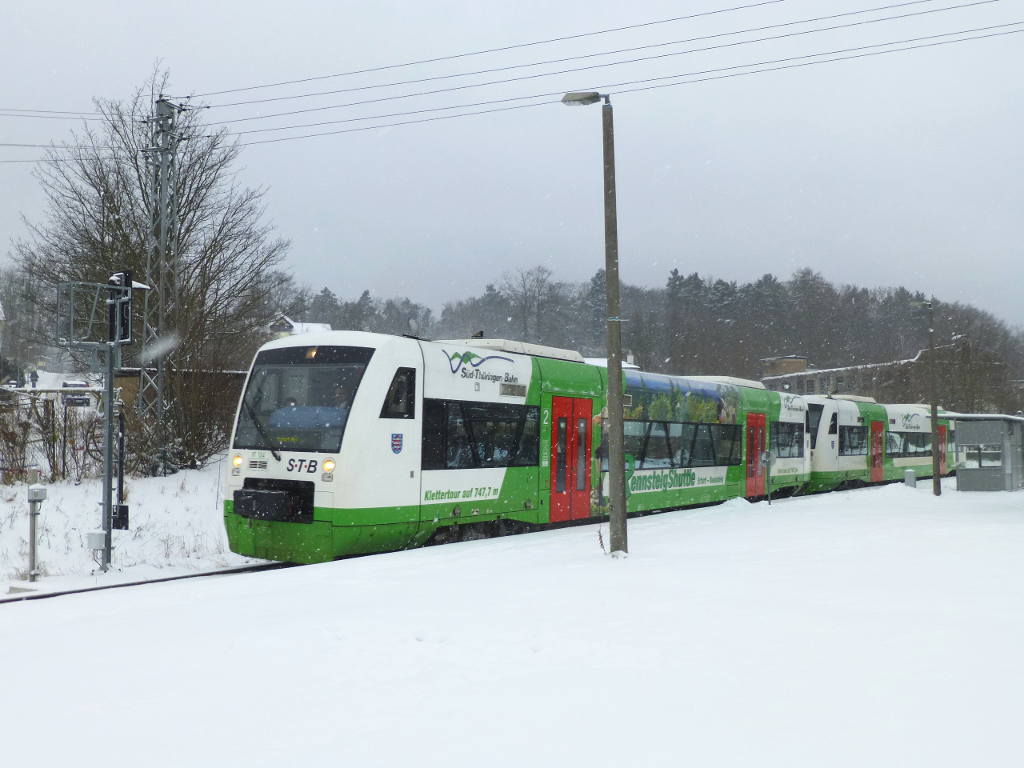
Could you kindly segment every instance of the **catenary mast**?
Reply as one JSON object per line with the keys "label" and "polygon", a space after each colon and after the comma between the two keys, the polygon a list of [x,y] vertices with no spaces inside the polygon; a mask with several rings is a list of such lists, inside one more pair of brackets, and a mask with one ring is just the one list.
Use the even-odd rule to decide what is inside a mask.
{"label": "catenary mast", "polygon": [[143,328],[139,388],[137,408],[157,450],[155,472],[166,474],[169,467],[168,451],[170,411],[167,373],[174,366],[167,344],[172,338],[177,307],[178,277],[177,239],[178,226],[177,191],[177,147],[180,137],[176,131],[176,119],[182,108],[161,97],[155,103],[153,116],[149,121],[152,127],[152,143],[144,151],[152,182],[150,199],[151,221],[146,263],[146,281],[152,289],[145,294],[143,313]]}

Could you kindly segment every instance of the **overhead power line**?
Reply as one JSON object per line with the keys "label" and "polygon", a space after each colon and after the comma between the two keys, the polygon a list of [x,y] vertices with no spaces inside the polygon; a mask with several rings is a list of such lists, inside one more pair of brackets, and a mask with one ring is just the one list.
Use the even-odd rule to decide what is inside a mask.
{"label": "overhead power line", "polygon": [[34,164],[42,162],[64,162],[69,159],[63,158],[59,159],[45,158],[34,158],[32,159],[4,160],[0,160],[0,164],[25,164],[27,163]]}
{"label": "overhead power line", "polygon": [[114,148],[109,147],[89,145],[69,145],[49,143],[45,144],[41,143],[12,143],[0,142],[0,147],[11,148],[34,148],[57,149],[76,149],[80,150],[87,149],[96,149],[109,150]]}
{"label": "overhead power line", "polygon": [[[1000,0],[973,0],[960,4],[856,21],[808,30],[803,30],[745,40],[736,41],[636,58],[485,82],[368,99],[342,104],[311,108],[211,122],[211,126],[266,119],[363,105],[555,76],[593,69],[604,68],[800,36],[914,17],[994,3]],[[774,29],[923,4],[936,0],[909,0],[904,2],[756,27],[656,44],[490,69],[467,73],[441,76],[293,96],[217,105],[222,107],[299,98],[438,80],[589,58],[631,51],[643,50],[764,30]],[[90,120],[84,114],[100,114],[53,110],[0,109],[0,117],[13,116],[62,118]],[[458,107],[447,107],[399,112],[381,116],[356,119],[377,119],[436,111],[506,102],[511,100],[503,99],[476,102]],[[317,126],[348,121],[338,120],[239,132],[235,135]],[[26,145],[21,146],[45,147],[49,145]],[[514,100],[523,100],[531,97],[522,97]]]}
{"label": "overhead power line", "polygon": [[[822,64],[861,59],[881,55],[953,44],[976,40],[1005,36],[1024,32],[1024,29],[1012,30],[949,40],[943,40],[898,48],[891,48],[886,50],[855,54],[807,62],[794,63],[783,66],[760,68],[752,71],[732,73],[725,75],[632,88],[616,91],[617,94],[638,92],[667,87],[700,83],[715,80],[794,69]],[[989,29],[1024,24],[1024,20],[1014,23],[978,29]]]}
{"label": "overhead power line", "polygon": [[[852,48],[709,70],[592,87],[588,90],[603,90],[618,88],[614,93],[618,94],[658,89],[806,67],[811,66],[960,43],[1021,33],[1024,29],[1005,30],[1006,27],[1024,25],[1024,20],[1010,23]],[[446,115],[325,132],[244,142],[242,146],[275,143],[423,123],[536,107],[558,102],[552,101],[542,101],[537,103],[512,105],[452,115]],[[1001,31],[949,40],[935,40],[935,38],[969,34],[993,29],[1005,29]],[[924,40],[932,41],[877,51],[857,53],[866,49],[897,45]],[[561,96],[560,92],[521,97],[515,100]],[[644,84],[668,79],[676,81],[651,85]],[[639,87],[620,89],[626,85],[634,85]],[[737,69],[749,69],[743,72],[728,71]],[[815,57],[816,61],[798,61]],[[685,81],[677,78],[699,78]],[[817,57],[834,56],[825,60]],[[779,63],[782,66],[765,66]],[[839,56],[834,54],[851,54]]]}
{"label": "overhead power line", "polygon": [[70,115],[74,116],[81,115],[101,115],[97,112],[81,111],[53,110],[49,109],[4,108],[0,106],[0,112],[21,113],[40,113],[62,115]]}
{"label": "overhead power line", "polygon": [[[1023,21],[959,31],[924,37],[841,50],[724,68],[611,85],[595,86],[599,91],[623,85],[637,85],[638,87],[616,90],[615,94],[630,93],[768,73],[852,60],[1005,36],[1021,33],[1024,29],[1006,30],[1007,27],[1024,25]],[[295,136],[245,142],[240,146],[249,146],[299,140],[403,126],[543,106],[558,101],[543,101],[535,103],[505,106],[454,115],[447,115]],[[76,159],[51,157],[31,160],[0,160],[0,164],[54,162],[68,162]],[[855,52],[874,47],[897,45],[922,40],[930,41],[902,47],[868,52]],[[935,40],[934,38],[968,34],[995,29],[1005,30],[949,40]],[[642,83],[671,78],[688,78],[704,74],[709,76],[686,80],[648,85]],[[559,92],[515,98],[511,100],[562,96]],[[745,67],[749,71],[716,73]],[[815,61],[795,61],[814,57]],[[781,66],[760,66],[767,64],[781,64]],[[443,107],[435,109],[448,109],[461,107]],[[835,56],[839,53],[849,53],[849,55]],[[823,56],[834,56],[833,58],[817,58]]]}
{"label": "overhead power line", "polygon": [[[297,115],[399,100],[510,83],[611,66],[606,64],[565,70],[556,72],[530,75],[478,83],[370,98],[338,104],[304,108],[269,114],[212,121],[207,125],[214,126]],[[698,52],[702,52],[796,36],[883,21],[896,17],[885,17],[880,19],[861,21],[817,29],[721,44],[676,52],[670,55],[681,55]],[[977,0],[971,4],[993,2],[998,0]]]}
{"label": "overhead power line", "polygon": [[663,19],[581,33],[454,54],[329,74],[202,93],[180,98],[200,98],[254,90],[370,73],[453,60],[535,46],[568,41],[623,31],[638,29],[675,22],[781,3],[786,0],[762,0],[762,1]]}
{"label": "overhead power line", "polygon": [[[581,60],[666,47],[748,33],[771,30],[934,2],[936,0],[909,0],[911,1],[834,14],[659,43],[567,57],[544,60],[457,73],[297,94],[206,105],[207,109],[234,107],[311,98],[447,80]],[[603,63],[476,84],[469,84],[453,88],[472,88],[571,73],[592,69],[612,67],[750,44],[903,19],[1000,2],[1000,0],[972,0],[960,4],[835,25],[811,30],[805,30],[747,40]]]}
{"label": "overhead power line", "polygon": [[[29,163],[33,164],[42,163],[53,163],[74,162],[80,160],[80,158],[72,157],[41,157],[43,158],[4,160],[0,160],[0,164],[22,164]],[[113,159],[115,156],[103,156],[98,159]]]}
{"label": "overhead power line", "polygon": [[98,117],[92,117],[65,115],[33,114],[11,113],[0,110],[0,117],[17,118],[64,120],[98,121],[102,119]]}
{"label": "overhead power line", "polygon": [[[1007,23],[849,48],[685,73],[593,86],[593,90],[617,89],[614,93],[628,93],[803,67],[983,39],[1021,33],[1024,29],[993,32],[1024,24],[1024,20]],[[224,135],[237,136],[254,133],[380,119],[537,99],[545,99],[562,96],[562,90],[551,92],[386,114],[230,133]],[[355,128],[246,142],[242,146],[297,140],[478,115],[541,106],[552,102],[540,101],[532,104],[519,104],[452,115],[445,115]],[[67,145],[20,143],[0,143],[0,147],[62,149],[94,149],[111,150],[114,148],[79,145]],[[0,160],[4,164],[72,161],[77,158],[46,157],[34,159]],[[866,53],[856,53],[867,49],[901,45],[907,43],[919,44]],[[949,40],[936,40],[945,37],[974,34],[979,32],[989,33]],[[751,70],[744,72],[732,72],[741,69]],[[700,78],[686,81],[680,78]],[[820,57],[836,56],[828,60]]]}

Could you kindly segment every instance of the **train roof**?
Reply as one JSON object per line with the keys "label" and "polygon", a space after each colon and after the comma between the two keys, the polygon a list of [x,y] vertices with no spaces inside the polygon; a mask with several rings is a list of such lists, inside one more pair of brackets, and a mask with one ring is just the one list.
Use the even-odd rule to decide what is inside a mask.
{"label": "train roof", "polygon": [[[589,365],[600,367],[607,368],[608,364],[607,358],[603,357],[585,357],[583,361]],[[620,362],[622,371],[631,370],[639,370],[639,366],[622,360]]]}
{"label": "train roof", "polygon": [[728,376],[697,376],[688,375],[680,377],[690,380],[701,382],[728,384],[756,389],[765,390],[764,384],[758,381]]}
{"label": "train roof", "polygon": [[456,339],[438,340],[438,343],[452,343],[504,352],[582,363],[586,362],[582,355],[577,351],[557,348],[553,347],[506,339],[468,338],[470,339]]}
{"label": "train roof", "polygon": [[1024,416],[1017,415],[986,413],[966,413],[946,412],[944,411],[939,414],[940,418],[946,418],[961,421],[991,421],[995,420],[1002,421],[1008,421],[1024,423]]}

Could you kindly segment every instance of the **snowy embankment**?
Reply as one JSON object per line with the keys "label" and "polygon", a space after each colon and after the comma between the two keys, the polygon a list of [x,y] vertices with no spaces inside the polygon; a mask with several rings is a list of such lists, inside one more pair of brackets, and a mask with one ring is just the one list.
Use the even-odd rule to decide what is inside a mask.
{"label": "snowy embankment", "polygon": [[718,507],[652,516],[629,522],[631,556],[615,561],[600,552],[596,525],[370,557],[282,571],[176,582],[0,606],[0,723],[4,723],[3,756],[12,765],[277,766],[281,765],[492,766],[895,766],[1017,766],[1024,760],[1018,717],[1024,706],[1024,494],[946,494],[936,500],[924,484],[916,490],[898,485],[768,504],[734,501]]}
{"label": "snowy embankment", "polygon": [[89,479],[76,486],[70,481],[46,486],[48,494],[40,509],[37,559],[41,576],[35,584],[24,582],[28,566],[28,507],[26,485],[0,486],[0,598],[9,586],[49,591],[160,577],[223,568],[253,562],[230,553],[223,527],[222,492],[223,463],[217,462],[200,471],[184,471],[168,477],[126,479],[126,502],[130,508],[130,530],[114,532],[113,570],[107,575],[93,574],[97,567],[86,544],[86,533],[101,529],[100,508],[102,481]]}

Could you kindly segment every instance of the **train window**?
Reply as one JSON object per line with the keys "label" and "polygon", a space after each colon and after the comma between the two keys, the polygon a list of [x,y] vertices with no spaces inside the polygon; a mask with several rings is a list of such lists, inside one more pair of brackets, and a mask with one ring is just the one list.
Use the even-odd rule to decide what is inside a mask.
{"label": "train window", "polygon": [[888,436],[888,455],[896,457],[914,457],[931,455],[931,435],[927,432],[899,432],[889,431]]}
{"label": "train window", "polygon": [[773,454],[778,458],[799,458],[803,456],[804,430],[804,424],[785,422],[771,422],[771,430],[770,447]]}
{"label": "train window", "polygon": [[710,427],[712,425],[704,424],[697,424],[690,466],[694,467],[707,466],[714,466],[716,461],[714,439]]}
{"label": "train window", "polygon": [[868,451],[867,434],[867,427],[843,426],[838,429],[839,441],[839,447],[838,454],[846,456],[853,455],[867,455]]}
{"label": "train window", "polygon": [[577,454],[576,478],[577,478],[576,490],[579,491],[585,490],[586,472],[586,457],[588,441],[588,431],[589,419],[581,418],[577,422],[577,444],[576,448]]}
{"label": "train window", "polygon": [[564,417],[560,417],[557,422],[556,445],[555,449],[556,455],[556,484],[555,491],[562,494],[566,489],[567,467],[567,419]]}
{"label": "train window", "polygon": [[666,430],[666,425],[662,422],[651,422],[646,448],[643,460],[642,468],[650,469],[672,468],[672,455]]}
{"label": "train window", "polygon": [[380,416],[382,418],[392,418],[411,419],[415,417],[415,368],[399,368],[395,374],[384,401]]}
{"label": "train window", "polygon": [[729,465],[739,464],[739,448],[740,442],[738,438],[740,433],[738,425],[716,424],[708,426],[715,442],[716,452],[716,465],[720,466]]}
{"label": "train window", "polygon": [[690,461],[695,433],[695,425],[691,424],[671,423],[667,426],[674,467],[684,468],[690,466]]}
{"label": "train window", "polygon": [[446,430],[445,460],[447,468],[469,468],[474,466],[474,453],[472,449],[464,417],[460,409],[449,409],[447,413]]}
{"label": "train window", "polygon": [[499,403],[480,403],[431,399],[424,401],[424,422],[422,446],[422,469],[459,469],[490,467],[537,466],[539,453],[539,409],[534,406],[523,406]]}
{"label": "train window", "polygon": [[837,434],[837,413],[833,413],[830,420],[828,434],[833,435]]}
{"label": "train window", "polygon": [[807,430],[810,436],[810,446],[812,450],[816,447],[816,441],[818,430],[824,407],[823,404],[810,403],[807,410],[806,420]]}
{"label": "train window", "polygon": [[642,464],[645,441],[649,422],[628,420],[624,422],[624,453],[633,456],[635,460],[635,465],[638,469]]}
{"label": "train window", "polygon": [[631,420],[624,423],[625,443],[625,453],[633,456],[636,469],[659,469],[733,465],[739,463],[740,429],[737,425],[721,424],[667,422],[652,422]]}

